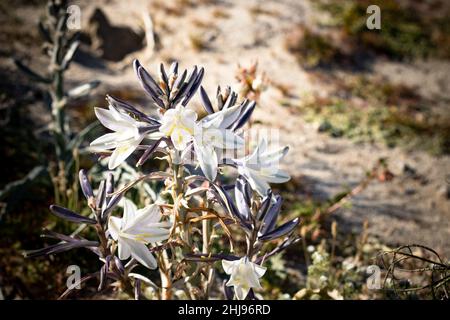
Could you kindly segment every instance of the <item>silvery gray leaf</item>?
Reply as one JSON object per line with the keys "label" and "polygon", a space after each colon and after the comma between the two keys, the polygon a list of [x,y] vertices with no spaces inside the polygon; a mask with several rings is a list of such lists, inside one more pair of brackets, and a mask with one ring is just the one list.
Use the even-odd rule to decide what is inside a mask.
{"label": "silvery gray leaf", "polygon": [[102,214],[103,218],[107,217],[117,205],[119,203],[123,196],[123,193],[119,193],[114,195],[113,195],[109,201],[105,209]]}
{"label": "silvery gray leaf", "polygon": [[85,170],[83,169],[82,168],[79,172],[79,176],[80,186],[84,195],[88,201],[94,197],[93,191]]}
{"label": "silvery gray leaf", "polygon": [[296,218],[292,220],[285,223],[279,227],[262,235],[258,237],[258,240],[263,241],[268,241],[276,239],[284,236],[290,233],[298,226],[299,222],[299,218]]}
{"label": "silvery gray leaf", "polygon": [[187,105],[191,98],[192,98],[199,87],[202,81],[204,74],[204,68],[202,67],[196,76],[195,80],[191,86],[187,89],[186,94],[182,102],[182,105],[185,106]]}
{"label": "silvery gray leaf", "polygon": [[145,150],[145,151],[139,159],[137,163],[136,162],[136,166],[141,166],[154,152],[155,151],[162,140],[162,138],[158,140],[155,143]]}
{"label": "silvery gray leaf", "polygon": [[125,269],[122,263],[118,257],[116,256],[114,256],[114,262],[118,269],[121,273],[122,274],[124,274],[125,273]]}
{"label": "silvery gray leaf", "polygon": [[82,97],[88,94],[100,84],[100,81],[96,80],[89,82],[76,87],[68,91],[67,95],[69,98],[74,99]]}
{"label": "silvery gray leaf", "polygon": [[77,49],[80,44],[80,42],[79,41],[75,41],[73,42],[72,42],[65,55],[61,63],[61,68],[64,70],[68,68]]}
{"label": "silvery gray leaf", "polygon": [[268,210],[266,215],[265,216],[262,220],[263,222],[262,226],[260,230],[261,234],[265,234],[273,230],[276,224],[276,221],[278,217],[279,213],[281,209],[282,201],[281,197],[277,194],[275,197],[275,203],[272,204]]}
{"label": "silvery gray leaf", "polygon": [[226,101],[223,107],[223,109],[227,109],[233,106],[235,106],[234,105],[236,101],[238,96],[237,95],[235,92],[231,92]]}
{"label": "silvery gray leaf", "polygon": [[186,81],[182,83],[172,100],[173,105],[177,105],[183,98],[194,84],[196,80],[197,74],[197,66],[194,66],[192,70],[190,71],[189,76],[188,76]]}
{"label": "silvery gray leaf", "polygon": [[232,125],[231,129],[233,130],[237,130],[244,126],[250,118],[256,106],[256,104],[253,100],[245,109],[241,114],[234,124]]}
{"label": "silvery gray leaf", "polygon": [[245,180],[241,178],[236,179],[235,190],[236,205],[238,210],[243,216],[246,220],[250,219],[251,215],[250,204],[251,206],[250,199],[249,197],[248,199],[248,194],[246,190]]}
{"label": "silvery gray leaf", "polygon": [[249,230],[251,227],[243,215],[239,212],[229,194],[223,188],[223,187],[212,183],[213,188],[217,191],[218,196],[217,200],[221,203],[223,207],[227,209],[228,213],[232,216],[238,219],[242,226]]}
{"label": "silvery gray leaf", "polygon": [[156,125],[160,124],[158,120],[153,118],[138,110],[138,109],[124,101],[114,97],[107,95],[106,98],[109,104],[110,104],[117,109],[125,111],[135,115],[136,116],[142,121],[145,121]]}
{"label": "silvery gray leaf", "polygon": [[256,217],[257,220],[262,222],[272,204],[272,190],[269,190],[268,194],[264,197],[262,201]]}
{"label": "silvery gray leaf", "polygon": [[76,213],[68,209],[55,205],[51,205],[50,208],[51,212],[56,216],[72,222],[80,223],[93,224],[98,223],[94,220]]}
{"label": "silvery gray leaf", "polygon": [[108,203],[111,197],[110,194],[114,192],[114,176],[111,172],[109,173],[108,174],[106,180],[106,192],[105,199]]}
{"label": "silvery gray leaf", "polygon": [[165,83],[168,89],[168,78],[166,73],[165,70],[163,63],[161,63],[160,66],[159,70],[159,74],[161,81]]}
{"label": "silvery gray leaf", "polygon": [[178,73],[178,63],[179,62],[175,61],[171,64],[169,71],[169,77],[171,77],[173,75],[177,75]]}
{"label": "silvery gray leaf", "polygon": [[181,75],[182,76],[177,77],[177,78],[174,83],[172,89],[176,91],[180,89],[181,85],[183,84],[185,80],[187,75],[187,71],[185,69]]}
{"label": "silvery gray leaf", "polygon": [[272,256],[279,253],[284,250],[288,247],[296,243],[300,240],[300,237],[287,237],[282,243],[271,251],[259,257],[254,262],[260,264],[263,260],[267,260],[268,259]]}
{"label": "silvery gray leaf", "polygon": [[[84,241],[85,239],[79,236],[74,236],[74,237],[61,234],[44,228],[43,233],[41,236],[42,237],[50,238],[60,240],[66,242],[74,242],[82,240]],[[98,248],[92,247],[88,247],[88,249],[95,253],[95,254],[99,256],[100,254]]]}
{"label": "silvery gray leaf", "polygon": [[104,287],[106,282],[107,272],[106,265],[104,265],[100,268],[99,279],[99,284],[97,290],[97,291],[101,291]]}
{"label": "silvery gray leaf", "polygon": [[223,281],[223,292],[226,300],[233,300],[234,296],[234,291],[232,287],[226,285],[227,281]]}
{"label": "silvery gray leaf", "polygon": [[206,92],[203,87],[204,86],[200,86],[200,96],[202,104],[207,113],[210,114],[214,113],[214,110],[210,100]]}
{"label": "silvery gray leaf", "polygon": [[95,201],[97,210],[101,208],[102,208],[105,198],[106,192],[105,188],[106,190],[105,184],[106,184],[105,180],[102,180],[99,185],[97,192]]}
{"label": "silvery gray leaf", "polygon": [[24,256],[28,258],[38,257],[44,255],[48,255],[55,254],[67,251],[75,248],[86,247],[98,247],[99,243],[95,241],[90,241],[85,240],[81,241],[76,241],[56,244],[40,249],[36,250],[32,250],[24,252]]}
{"label": "silvery gray leaf", "polygon": [[159,97],[163,95],[163,93],[161,90],[154,81],[152,77],[147,73],[143,67],[139,67],[138,69],[138,73],[141,85],[144,89],[149,95],[150,97],[159,107],[164,108],[164,104],[163,102]]}

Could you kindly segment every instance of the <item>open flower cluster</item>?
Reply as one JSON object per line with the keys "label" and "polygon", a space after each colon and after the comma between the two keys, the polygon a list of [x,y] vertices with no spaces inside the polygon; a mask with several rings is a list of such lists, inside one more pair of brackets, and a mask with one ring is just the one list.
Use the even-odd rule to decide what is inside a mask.
{"label": "open flower cluster", "polygon": [[[278,218],[281,210],[282,198],[271,191],[270,183],[283,183],[290,179],[289,175],[279,168],[279,162],[287,155],[288,147],[273,150],[263,138],[252,152],[239,156],[239,152],[245,149],[244,127],[255,109],[255,103],[247,100],[238,101],[238,95],[228,87],[224,90],[218,89],[214,106],[201,84],[205,69],[195,67],[190,71],[178,71],[178,63],[173,63],[168,72],[161,63],[157,80],[149,74],[139,62],[135,60],[134,68],[140,83],[152,102],[147,113],[117,98],[107,96],[108,108],[96,108],[95,113],[100,123],[110,131],[91,142],[91,149],[109,157],[108,166],[109,172],[94,191],[84,170],[80,171],[80,184],[92,214],[88,217],[55,205],[50,208],[54,214],[69,221],[94,227],[98,238],[94,241],[78,236],[68,236],[47,231],[46,236],[61,240],[57,244],[38,250],[27,252],[29,256],[59,253],[74,248],[85,247],[97,254],[102,264],[101,270],[83,279],[99,278],[99,289],[110,287],[134,291],[135,298],[141,298],[150,288],[154,298],[167,299],[177,298],[206,299],[216,294],[222,278],[224,296],[229,299],[256,299],[256,290],[262,290],[261,281],[266,271],[265,261],[298,240],[295,232],[299,223],[298,218],[279,225]],[[138,155],[136,166],[140,167],[151,158],[167,162],[166,171],[141,172],[136,179],[119,188],[111,173]],[[163,181],[164,188],[158,191],[161,200],[139,207],[133,202],[130,190],[151,180]],[[202,116],[189,107],[189,103],[198,90],[206,115]],[[225,183],[222,167],[228,167],[237,174],[234,183]],[[265,245],[269,242],[275,242],[270,251]]]}

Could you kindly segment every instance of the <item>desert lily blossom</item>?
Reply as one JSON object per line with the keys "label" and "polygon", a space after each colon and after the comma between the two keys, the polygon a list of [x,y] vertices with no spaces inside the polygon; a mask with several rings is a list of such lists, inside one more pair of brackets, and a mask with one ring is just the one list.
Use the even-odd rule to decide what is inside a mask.
{"label": "desert lily blossom", "polygon": [[196,122],[197,116],[196,112],[190,109],[185,108],[180,105],[179,104],[176,108],[167,110],[164,114],[161,120],[161,125],[159,131],[164,135],[170,138],[175,148],[180,151],[183,151],[191,140],[194,133],[194,129]]}
{"label": "desert lily blossom", "polygon": [[222,260],[222,265],[225,272],[230,275],[230,278],[226,284],[226,286],[234,286],[235,297],[239,300],[244,300],[247,296],[251,288],[262,289],[259,280],[266,272],[266,268],[252,262],[246,256],[238,260],[232,261]]}
{"label": "desert lily blossom", "polygon": [[118,257],[122,260],[127,260],[130,256],[149,269],[154,269],[158,266],[156,260],[146,246],[150,243],[154,243],[168,239],[169,235],[169,230],[171,223],[167,221],[161,222],[161,213],[158,205],[153,204],[138,210],[134,203],[128,199],[124,199],[124,213],[122,218],[111,216],[108,225],[108,231],[110,235],[118,244]]}
{"label": "desert lily blossom", "polygon": [[253,152],[253,153],[241,159],[236,159],[234,160],[237,165],[239,174],[241,174],[250,184],[253,190],[257,191],[261,196],[265,196],[270,188],[269,183],[282,183],[287,182],[290,178],[289,174],[286,171],[279,169],[279,161],[285,157],[289,149],[287,146],[283,148],[275,150],[267,150],[267,143],[265,139],[261,139],[258,145]]}
{"label": "desert lily blossom", "polygon": [[231,129],[227,129],[239,116],[239,106],[228,108],[205,117],[199,122],[195,128],[194,140],[193,142],[195,153],[202,171],[209,180],[214,181],[216,177],[219,163],[219,154],[223,151],[236,149],[244,145],[244,139],[236,134]]}
{"label": "desert lily blossom", "polygon": [[132,154],[140,144],[148,132],[149,124],[147,123],[138,121],[126,114],[119,111],[110,104],[109,109],[95,108],[95,113],[99,121],[107,128],[115,132],[112,133],[108,133],[91,142],[91,147],[97,148],[103,150],[115,149],[112,154],[109,160],[108,167],[111,170],[116,168]]}

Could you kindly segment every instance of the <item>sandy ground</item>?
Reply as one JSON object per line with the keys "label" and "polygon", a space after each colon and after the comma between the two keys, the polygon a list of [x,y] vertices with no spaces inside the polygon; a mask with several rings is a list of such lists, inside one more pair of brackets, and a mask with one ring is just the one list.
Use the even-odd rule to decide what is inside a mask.
{"label": "sandy ground", "polygon": [[[281,142],[292,147],[284,165],[292,176],[298,178],[318,199],[326,199],[345,189],[356,185],[380,157],[388,157],[391,171],[396,175],[391,183],[374,182],[354,199],[351,208],[343,208],[333,214],[345,232],[360,230],[363,220],[368,219],[370,233],[391,245],[417,243],[430,246],[450,258],[450,206],[449,193],[450,156],[435,158],[423,152],[406,152],[398,148],[390,149],[382,145],[368,144],[358,144],[342,138],[337,139],[318,133],[316,125],[307,123],[291,110],[280,106],[280,100],[285,98],[278,90],[271,88],[262,94],[260,105],[254,115],[259,127],[278,129]],[[106,68],[94,69],[77,64],[72,65],[70,80],[74,82],[95,78],[103,81],[99,91],[105,92],[124,87],[139,89],[131,65],[132,58],[138,58],[154,75],[160,60],[177,59],[183,68],[189,68],[194,64],[205,66],[206,72],[203,84],[212,97],[217,85],[233,84],[237,62],[246,65],[257,58],[261,70],[265,71],[270,79],[289,86],[295,96],[289,98],[292,106],[299,101],[301,92],[316,89],[308,74],[286,50],[283,43],[286,34],[298,23],[312,19],[311,9],[306,1],[285,0],[273,1],[238,0],[232,1],[202,1],[201,5],[185,7],[181,15],[169,14],[163,9],[154,9],[151,1],[132,0],[128,1],[102,0],[80,2],[84,29],[90,13],[95,6],[102,8],[114,24],[126,25],[136,29],[143,28],[142,15],[148,13],[152,16],[160,43],[160,49],[152,54],[145,49],[131,54],[122,61],[115,63],[107,63]],[[373,64],[373,72],[389,77],[393,81],[420,86],[421,94],[447,100],[450,93],[449,82],[450,68],[448,63],[438,62],[426,62],[406,64],[380,61]],[[201,38],[208,44],[206,48],[198,52],[193,49],[190,40],[193,35]],[[415,173],[404,170],[405,166],[413,168]],[[198,96],[193,102],[198,103]]]}

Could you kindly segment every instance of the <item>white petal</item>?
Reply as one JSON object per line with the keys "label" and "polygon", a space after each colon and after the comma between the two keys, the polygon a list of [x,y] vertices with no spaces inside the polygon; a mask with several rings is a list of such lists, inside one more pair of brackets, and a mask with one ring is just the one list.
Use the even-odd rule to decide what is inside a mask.
{"label": "white petal", "polygon": [[196,121],[198,116],[196,112],[194,110],[186,108],[182,108],[182,114],[183,118],[187,119],[189,123],[190,122],[194,122]]}
{"label": "white petal", "polygon": [[250,288],[239,286],[235,286],[234,289],[235,295],[238,300],[245,300],[250,290]]}
{"label": "white petal", "polygon": [[153,256],[145,244],[129,240],[127,241],[131,249],[131,254],[133,258],[134,258],[140,263],[146,267],[150,269],[156,269],[157,265],[156,259]]}
{"label": "white petal", "polygon": [[246,169],[248,170],[245,170],[243,175],[244,175],[250,184],[253,190],[257,191],[261,196],[265,196],[267,193],[268,189],[270,189],[270,185],[260,176],[255,172],[252,170]]}
{"label": "white petal", "polygon": [[161,212],[158,205],[154,204],[150,205],[138,210],[137,213],[138,216],[142,216],[146,217],[145,221],[147,222],[145,223],[159,222],[161,218]]}
{"label": "white petal", "polygon": [[108,168],[111,170],[115,169],[118,166],[130,156],[135,150],[139,145],[143,139],[143,135],[140,139],[135,140],[131,142],[117,147],[114,151],[109,160]]}
{"label": "white petal", "polygon": [[128,123],[120,119],[117,119],[114,114],[109,110],[108,110],[101,108],[95,108],[94,111],[99,121],[107,128],[114,131],[123,131],[128,129],[132,126]]}
{"label": "white petal", "polygon": [[213,147],[205,147],[198,144],[194,142],[194,146],[199,163],[202,170],[204,174],[210,181],[214,181],[216,179],[217,173],[218,162],[217,155]]}
{"label": "white petal", "polygon": [[121,218],[111,216],[109,219],[108,228],[108,230],[112,238],[116,241],[118,240],[119,235],[118,235],[120,228],[122,220]]}
{"label": "white petal", "polygon": [[173,143],[176,149],[182,151],[186,148],[187,144],[191,141],[192,136],[189,131],[181,129],[177,129],[173,131],[171,135],[171,140]]}
{"label": "white petal", "polygon": [[130,258],[131,252],[131,248],[130,250],[129,243],[130,241],[127,239],[119,238],[118,245],[118,255],[120,260],[125,260],[129,258]]}
{"label": "white petal", "polygon": [[224,270],[227,274],[231,274],[232,273],[234,268],[236,267],[237,263],[239,263],[239,260],[236,261],[222,260],[222,265]]}
{"label": "white petal", "polygon": [[259,278],[263,277],[263,276],[265,273],[267,269],[266,267],[263,267],[257,264],[253,263],[254,269],[256,273]]}
{"label": "white petal", "polygon": [[99,147],[103,149],[111,149],[116,147],[117,146],[118,134],[114,132],[115,133],[109,133],[101,136],[90,143],[90,145],[95,147]]}
{"label": "white petal", "polygon": [[221,148],[230,149],[235,149],[240,148],[245,144],[245,140],[241,137],[237,135],[231,130],[223,130],[221,131],[222,137],[222,143]]}
{"label": "white petal", "polygon": [[131,200],[124,198],[124,210],[122,222],[122,226],[121,227],[122,231],[126,231],[126,227],[127,229],[133,222],[136,216],[137,212],[137,208],[136,206]]}
{"label": "white petal", "polygon": [[124,113],[120,112],[115,108],[111,105],[109,105],[109,108],[110,112],[113,116],[113,117],[119,121],[121,121],[129,124],[132,125],[133,125],[138,122],[130,116]]}
{"label": "white petal", "polygon": [[290,180],[290,175],[286,172],[282,170],[278,170],[277,172],[270,176],[270,180],[268,180],[272,183],[282,183],[286,182]]}
{"label": "white petal", "polygon": [[286,147],[264,153],[263,157],[263,161],[265,165],[274,164],[278,164],[287,154],[289,150],[289,147],[286,146]]}

